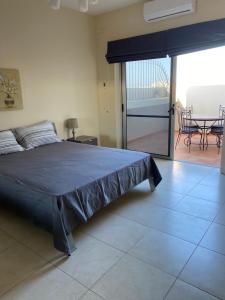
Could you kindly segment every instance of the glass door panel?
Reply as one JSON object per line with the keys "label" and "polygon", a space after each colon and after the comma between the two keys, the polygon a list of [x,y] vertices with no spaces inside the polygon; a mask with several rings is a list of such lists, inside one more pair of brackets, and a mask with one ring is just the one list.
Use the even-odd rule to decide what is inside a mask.
{"label": "glass door panel", "polygon": [[157,118],[139,117],[127,116],[127,148],[131,150],[135,150],[140,151],[157,154],[159,155],[168,156],[169,148],[168,150],[169,145],[168,141],[169,129],[169,118]]}
{"label": "glass door panel", "polygon": [[125,79],[126,92],[125,115],[125,139],[124,143],[127,149],[142,151],[162,156],[170,157],[170,137],[171,117],[173,114],[173,109],[171,99],[171,74],[172,66],[171,58],[167,57],[166,58],[129,62],[125,64]]}

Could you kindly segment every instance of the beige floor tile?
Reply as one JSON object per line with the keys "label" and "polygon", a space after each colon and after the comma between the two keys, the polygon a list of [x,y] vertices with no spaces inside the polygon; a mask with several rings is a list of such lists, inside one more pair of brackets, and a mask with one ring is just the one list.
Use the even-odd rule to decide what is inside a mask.
{"label": "beige floor tile", "polygon": [[198,181],[185,178],[185,176],[182,178],[178,176],[174,176],[171,174],[166,174],[163,178],[163,179],[158,188],[160,190],[164,189],[168,190],[185,195],[193,189],[196,185]]}
{"label": "beige floor tile", "polygon": [[15,243],[15,240],[7,234],[1,230],[0,231],[0,253],[5,250],[11,246]]}
{"label": "beige floor tile", "polygon": [[225,227],[224,225],[214,224],[216,223],[212,224],[201,242],[201,244],[200,245],[214,251],[216,251],[220,253],[225,255]]}
{"label": "beige floor tile", "polygon": [[225,185],[225,176],[221,174],[220,170],[219,168],[215,168],[213,172],[209,175],[204,177],[201,181],[200,183],[204,185],[210,186],[213,187],[217,187],[217,188]]}
{"label": "beige floor tile", "polygon": [[166,233],[171,234],[177,237],[193,243],[197,243],[200,241],[207,229],[210,224],[210,222],[202,219],[168,209],[153,205],[147,201],[143,202],[144,201],[133,201],[120,206],[122,207],[116,211],[116,213],[131,220],[135,221],[139,223]]}
{"label": "beige floor tile", "polygon": [[39,228],[34,225],[33,224],[31,221],[25,218],[19,216],[13,215],[9,218],[10,219],[5,220],[3,224],[0,225],[0,229],[1,228],[10,235],[17,240],[22,242],[28,239],[34,235],[39,232]]}
{"label": "beige floor tile", "polygon": [[215,219],[215,222],[220,224],[225,225],[225,205],[222,207],[221,207],[219,212]]}
{"label": "beige floor tile", "polygon": [[183,181],[185,180],[189,185],[192,183],[197,183],[201,180],[207,175],[205,174],[209,175],[213,172],[214,168],[211,168],[199,165],[194,164],[184,163],[174,161],[172,165],[168,170],[166,174],[169,180],[178,180]]}
{"label": "beige floor tile", "polygon": [[93,290],[98,294],[102,296],[108,300],[128,300],[150,300],[154,299],[161,300],[165,295],[171,286],[175,279],[175,278],[161,271],[160,270],[140,261],[135,258],[126,255],[122,260],[118,262],[115,266],[100,279],[94,287]]}
{"label": "beige floor tile", "polygon": [[56,264],[59,268],[86,286],[90,287],[114,264],[120,259],[123,254],[124,253],[109,246],[104,243],[97,240],[91,237],[84,235],[76,244],[77,248],[73,254],[70,258],[61,260]]}
{"label": "beige floor tile", "polygon": [[104,300],[104,299],[93,292],[92,291],[88,291],[80,300]]}
{"label": "beige floor tile", "polygon": [[179,278],[186,282],[219,298],[225,299],[225,256],[209,250],[199,247],[195,252],[184,269]]}
{"label": "beige floor tile", "polygon": [[134,189],[127,194],[128,198],[131,194],[135,194],[136,198],[140,198],[144,201],[150,201],[152,204],[161,206],[171,208],[175,207],[181,200],[184,196],[183,194],[177,193],[172,191],[168,189],[162,189],[160,188],[162,184],[161,182],[154,192],[150,192],[149,183],[148,181],[144,181],[144,182],[135,187]]}
{"label": "beige floor tile", "polygon": [[46,231],[40,228],[41,229],[36,228],[35,230],[35,234],[30,235],[24,238],[23,243],[25,245],[43,258],[48,261],[54,261],[56,259],[62,258],[66,255],[54,248],[53,239],[53,235],[52,235]]}
{"label": "beige floor tile", "polygon": [[38,272],[37,272],[25,280],[6,294],[0,299],[4,300],[52,300],[78,300],[85,293],[87,289],[70,277],[50,264],[46,266]]}
{"label": "beige floor tile", "polygon": [[148,197],[148,201],[152,204],[172,209],[178,205],[182,199],[183,199],[184,195],[177,193],[174,192],[170,190],[160,190],[157,189]]}
{"label": "beige floor tile", "polygon": [[193,252],[196,246],[190,243],[166,234],[160,232],[155,230],[150,229],[143,239],[133,248],[128,253],[158,268],[175,276],[177,276],[184,266]]}
{"label": "beige floor tile", "polygon": [[175,284],[170,291],[165,300],[210,300],[216,300],[219,299],[215,297],[190,285],[179,280],[177,280]]}
{"label": "beige floor tile", "polygon": [[159,159],[155,158],[155,161],[157,165],[159,170],[162,175],[163,176],[168,173],[172,169],[175,162],[168,160]]}
{"label": "beige floor tile", "polygon": [[0,204],[0,225],[6,222],[12,218],[18,217],[17,216],[16,212],[10,209],[11,208],[6,208],[6,207]]}
{"label": "beige floor tile", "polygon": [[0,254],[0,295],[5,292],[16,284],[21,281],[34,271],[39,269],[43,267],[44,263],[42,259],[27,248],[17,243]]}
{"label": "beige floor tile", "polygon": [[185,213],[201,218],[211,221],[214,219],[221,207],[220,203],[203,200],[202,199],[188,196],[184,197],[174,209],[177,211]]}
{"label": "beige floor tile", "polygon": [[84,227],[84,232],[122,251],[127,251],[139,241],[144,235],[147,231],[147,227],[137,223],[116,215],[106,213],[99,218],[93,218],[88,225],[89,226]]}
{"label": "beige floor tile", "polygon": [[195,188],[188,193],[191,196],[203,199],[210,201],[224,204],[225,200],[224,196],[225,192],[225,184],[224,186],[216,187],[209,186],[201,184],[198,184]]}

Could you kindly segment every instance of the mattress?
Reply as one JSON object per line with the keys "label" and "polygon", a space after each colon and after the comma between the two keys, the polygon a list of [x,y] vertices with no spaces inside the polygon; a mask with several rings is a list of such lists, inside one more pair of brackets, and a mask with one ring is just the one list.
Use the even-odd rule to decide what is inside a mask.
{"label": "mattress", "polygon": [[53,234],[54,245],[56,249],[70,255],[75,249],[73,238],[71,233],[78,224],[82,222],[86,222],[98,211],[119,197],[144,180],[149,179],[155,187],[160,183],[161,177],[157,167],[152,157],[148,154],[140,152],[100,147],[69,142],[62,142],[39,147],[31,150],[0,156],[0,198],[1,202],[6,203],[15,209],[24,213],[32,219],[34,223],[45,228]]}

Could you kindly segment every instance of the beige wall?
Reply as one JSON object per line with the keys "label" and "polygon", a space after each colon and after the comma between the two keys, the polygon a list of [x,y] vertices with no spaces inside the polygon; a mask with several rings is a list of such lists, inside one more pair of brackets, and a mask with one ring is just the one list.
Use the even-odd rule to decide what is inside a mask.
{"label": "beige wall", "polygon": [[24,109],[20,111],[8,112],[0,112],[0,129],[9,128],[27,124],[46,119],[54,120],[60,135],[66,137],[66,132],[63,123],[66,118],[74,116],[79,118],[79,134],[85,134],[98,135],[98,121],[96,57],[95,19],[86,15],[64,8],[59,11],[54,11],[49,8],[47,0],[0,0],[0,67],[19,69],[21,77]]}
{"label": "beige wall", "polygon": [[225,0],[198,0],[197,14],[185,16],[150,24],[145,22],[143,18],[143,4],[138,4],[113,12],[102,15],[97,18],[97,48],[98,82],[99,104],[100,132],[102,144],[108,146],[113,146],[120,145],[120,136],[118,133],[118,123],[119,125],[121,115],[117,112],[121,100],[119,96],[120,86],[115,84],[115,78],[117,78],[118,67],[115,68],[115,65],[108,65],[104,57],[106,53],[107,41],[138,35],[145,34],[171,28],[204,21],[209,20],[223,18],[225,17]]}
{"label": "beige wall", "polygon": [[[225,0],[198,0],[197,14],[176,18],[156,23],[149,24],[143,21],[143,5],[139,4],[103,15],[94,18],[66,8],[56,11],[50,9],[46,0],[0,0],[0,67],[11,68],[16,68],[20,70],[24,103],[24,110],[12,112],[0,112],[0,129],[2,129],[24,125],[46,119],[53,120],[56,124],[61,137],[67,136],[63,124],[64,120],[69,117],[74,116],[79,118],[80,128],[78,134],[89,134],[98,135],[100,129],[101,143],[106,146],[119,146],[121,142],[121,115],[120,108],[121,102],[120,69],[119,65],[108,65],[105,59],[105,55],[108,41],[121,38],[144,34],[193,23],[214,19],[223,18],[225,14]],[[96,61],[98,68],[98,82],[96,71]]]}

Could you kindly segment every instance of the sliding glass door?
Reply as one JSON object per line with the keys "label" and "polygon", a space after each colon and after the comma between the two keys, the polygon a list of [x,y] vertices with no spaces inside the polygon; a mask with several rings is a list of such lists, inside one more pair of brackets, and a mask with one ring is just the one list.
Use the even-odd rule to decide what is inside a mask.
{"label": "sliding glass door", "polygon": [[171,58],[167,57],[166,58],[129,62],[125,63],[123,72],[124,78],[124,107],[123,130],[123,135],[124,147],[131,150],[135,150],[147,152],[158,156],[167,157],[171,157],[172,141],[171,137],[174,108],[172,101],[172,90],[171,86],[172,76],[172,62]]}

